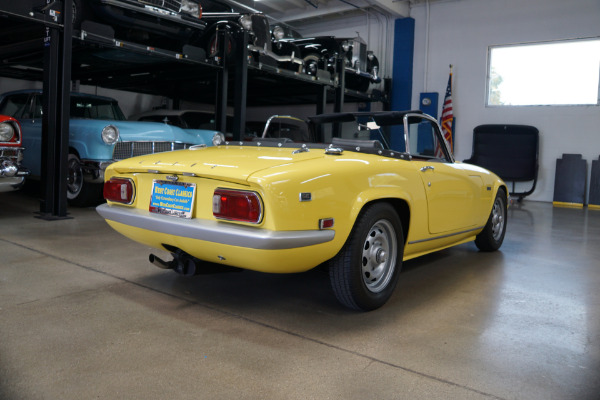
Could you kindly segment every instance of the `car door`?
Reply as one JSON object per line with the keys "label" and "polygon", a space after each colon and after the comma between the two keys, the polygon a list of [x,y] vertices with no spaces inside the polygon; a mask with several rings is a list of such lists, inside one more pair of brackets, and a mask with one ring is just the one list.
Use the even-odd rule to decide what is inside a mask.
{"label": "car door", "polygon": [[436,122],[422,115],[413,115],[407,119],[407,125],[410,152],[412,157],[412,162],[418,171],[425,190],[428,209],[428,226],[430,234],[440,234],[472,229],[476,225],[481,203],[481,191],[483,180],[477,173],[463,168],[461,164],[454,163],[452,156],[447,150]]}

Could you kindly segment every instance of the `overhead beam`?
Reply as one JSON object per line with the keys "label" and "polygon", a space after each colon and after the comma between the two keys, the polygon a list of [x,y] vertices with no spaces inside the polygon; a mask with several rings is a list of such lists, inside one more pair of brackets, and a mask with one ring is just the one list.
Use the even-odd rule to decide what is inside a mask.
{"label": "overhead beam", "polygon": [[362,9],[367,9],[376,8],[390,15],[395,18],[404,18],[410,15],[409,1],[405,0],[371,0],[367,1],[361,0],[348,0],[347,2],[337,1],[331,1],[326,4],[321,3],[318,8],[304,7],[305,11],[293,13],[286,12],[279,15],[272,15],[277,19],[289,23],[296,21],[311,19],[324,18],[330,15],[345,13]]}
{"label": "overhead beam", "polygon": [[312,19],[322,18],[332,14],[338,14],[357,10],[356,8],[346,4],[340,2],[340,4],[335,6],[329,7],[310,8],[303,12],[291,14],[287,13],[280,16],[274,16],[280,21],[288,23],[296,21]]}
{"label": "overhead beam", "polygon": [[404,18],[410,16],[410,2],[407,0],[369,0],[375,6],[377,6],[387,12],[392,16],[396,18]]}
{"label": "overhead beam", "polygon": [[274,10],[281,13],[284,13],[289,10],[289,7],[285,7],[285,3],[278,2],[272,1],[260,1],[260,6],[259,6],[262,10],[262,11],[268,13],[266,14],[270,14],[270,12],[266,12],[265,8],[266,9]]}

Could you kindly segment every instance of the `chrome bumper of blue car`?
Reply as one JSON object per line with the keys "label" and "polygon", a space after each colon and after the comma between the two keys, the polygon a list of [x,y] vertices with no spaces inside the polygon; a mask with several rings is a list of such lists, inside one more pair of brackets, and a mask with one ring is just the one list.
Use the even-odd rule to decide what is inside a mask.
{"label": "chrome bumper of blue car", "polygon": [[25,179],[25,177],[21,176],[18,176],[14,177],[0,177],[0,192],[8,192],[12,191],[17,190],[23,186]]}
{"label": "chrome bumper of blue car", "polygon": [[[22,148],[14,149],[0,148],[0,192],[7,192],[17,190],[24,184],[25,178],[30,175],[30,171],[19,164],[22,157]],[[5,155],[10,153],[10,156]]]}
{"label": "chrome bumper of blue car", "polygon": [[195,219],[184,219],[152,213],[133,208],[102,204],[96,208],[98,213],[107,220],[138,228],[165,234],[240,247],[264,250],[277,250],[290,249],[310,246],[325,243],[335,239],[335,230],[281,231],[274,231],[246,226],[237,225],[224,222]]}
{"label": "chrome bumper of blue car", "polygon": [[84,173],[84,178],[86,182],[91,183],[104,183],[104,173],[107,167],[114,162],[113,160],[109,161],[101,161],[85,160],[81,160],[81,167]]}

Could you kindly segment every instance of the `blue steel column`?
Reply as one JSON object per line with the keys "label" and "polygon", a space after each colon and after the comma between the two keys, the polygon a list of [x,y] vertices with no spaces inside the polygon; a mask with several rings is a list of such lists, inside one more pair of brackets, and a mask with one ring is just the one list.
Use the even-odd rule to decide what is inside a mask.
{"label": "blue steel column", "polygon": [[[415,20],[412,18],[404,18],[395,20],[394,35],[393,70],[392,85],[390,93],[391,101],[391,109],[396,111],[407,110],[411,109],[413,70],[414,46],[414,40]],[[391,147],[400,151],[404,151],[404,147],[403,132],[393,132]]]}

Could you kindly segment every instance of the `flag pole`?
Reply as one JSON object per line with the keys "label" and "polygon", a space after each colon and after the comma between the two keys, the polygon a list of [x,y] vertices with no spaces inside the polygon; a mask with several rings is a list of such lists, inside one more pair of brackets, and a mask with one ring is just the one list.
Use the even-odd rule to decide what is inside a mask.
{"label": "flag pole", "polygon": [[450,147],[450,151],[454,153],[454,132],[455,128],[453,111],[452,90],[452,75],[453,65],[449,64],[450,72],[446,92],[442,109],[442,115],[440,123],[442,129],[442,133],[446,141]]}

